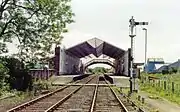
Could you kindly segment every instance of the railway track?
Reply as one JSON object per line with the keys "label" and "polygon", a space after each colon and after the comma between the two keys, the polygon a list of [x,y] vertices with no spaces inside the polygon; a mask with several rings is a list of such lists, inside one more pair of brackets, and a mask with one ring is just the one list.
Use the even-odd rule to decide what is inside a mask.
{"label": "railway track", "polygon": [[[75,86],[77,87],[68,85],[66,86],[65,86],[50,93],[49,93],[37,98],[30,101],[17,106],[7,111],[8,112],[43,112],[45,111],[50,107],[59,101],[59,99],[65,98],[64,97],[68,94],[72,94],[79,90],[82,86]],[[85,84],[91,81],[94,77],[87,77],[82,80],[77,82],[79,83],[83,83]]]}
{"label": "railway track", "polygon": [[[92,100],[93,95],[93,91],[95,88],[95,86],[86,86],[84,85],[79,91],[70,98],[68,99],[64,102],[60,102],[55,105],[53,105],[55,106],[51,108],[46,112],[50,111],[59,112],[68,112],[66,111],[70,112],[68,111],[72,112],[71,111],[75,112],[73,111],[78,112],[87,112],[89,111]],[[98,76],[93,79],[95,80],[91,80],[90,82],[87,83],[89,84],[94,83],[92,84],[97,84],[98,80],[99,80]]]}
{"label": "railway track", "polygon": [[[41,97],[34,100],[21,105],[9,110],[8,112],[53,112],[103,112],[140,112],[130,105],[129,104],[127,100],[125,100],[125,97],[120,97],[112,88],[113,85],[109,84],[103,76],[91,76],[93,77],[88,77],[82,80],[78,81],[78,85],[74,85],[75,83],[72,85],[66,85],[52,93],[50,93],[41,98]],[[99,86],[102,85],[104,86]],[[142,112],[144,111],[139,111]]]}
{"label": "railway track", "polygon": [[125,110],[127,109],[123,106],[122,105],[117,98],[116,96],[115,98],[115,96],[111,90],[109,85],[108,84],[109,83],[106,83],[104,77],[100,77],[100,79],[99,83],[102,84],[106,84],[108,85],[105,87],[97,87],[96,94],[97,95],[93,96],[97,98],[94,98],[95,104],[92,110],[90,111],[93,112],[129,112]]}
{"label": "railway track", "polygon": [[121,107],[122,111],[123,112],[146,112],[140,108],[125,95],[125,94],[115,91],[112,86],[110,86],[109,82],[105,79],[104,78],[106,85],[107,83],[111,91],[118,101]]}

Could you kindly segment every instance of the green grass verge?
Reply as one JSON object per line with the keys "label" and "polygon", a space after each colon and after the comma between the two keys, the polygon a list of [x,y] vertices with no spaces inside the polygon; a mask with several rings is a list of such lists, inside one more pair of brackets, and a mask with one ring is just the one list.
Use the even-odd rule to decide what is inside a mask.
{"label": "green grass verge", "polygon": [[28,99],[32,99],[34,96],[32,93],[28,92],[20,92],[15,90],[11,90],[11,92],[12,94],[13,92],[14,96],[9,98],[3,99],[0,100],[0,104],[1,106],[0,111],[5,112],[5,110],[9,109],[9,107],[14,107],[16,105],[21,104],[19,103],[23,102]]}
{"label": "green grass verge", "polygon": [[[137,96],[138,98],[138,93],[133,93],[129,98],[130,100],[134,102],[137,106],[144,110],[148,112],[159,112],[158,109],[150,107],[149,107],[147,103],[144,103],[144,104],[140,101],[138,101]],[[113,89],[113,91],[114,89],[116,93],[121,93],[121,92],[127,95],[128,95],[129,91],[129,88],[124,88],[122,89],[118,87],[114,86]]]}
{"label": "green grass verge", "polygon": [[180,95],[176,94],[173,93],[168,91],[163,91],[165,90],[157,88],[147,85],[143,84],[143,86],[141,83],[140,88],[140,90],[143,91],[150,93],[153,95],[156,95],[153,97],[158,97],[159,96],[173,102],[179,104],[180,106]]}
{"label": "green grass verge", "polygon": [[[159,96],[166,99],[179,105],[180,105],[180,74],[165,74],[167,75],[159,74],[141,74],[142,77],[153,76],[156,77],[160,78],[160,83],[162,84],[158,85],[158,80],[154,81],[155,82],[151,81],[150,84],[148,80],[142,82],[145,82],[143,83],[139,83],[140,87],[140,90],[143,91],[144,91],[156,96]],[[175,85],[174,90],[176,91],[172,92],[172,82],[174,82],[174,87]],[[162,82],[166,81],[167,85],[166,90],[164,88],[164,83]],[[140,78],[142,79],[144,78],[142,78]]]}

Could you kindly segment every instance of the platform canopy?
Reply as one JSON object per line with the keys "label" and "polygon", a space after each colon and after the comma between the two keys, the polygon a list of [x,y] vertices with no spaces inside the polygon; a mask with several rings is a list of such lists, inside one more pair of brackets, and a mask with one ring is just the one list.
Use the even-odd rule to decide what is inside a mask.
{"label": "platform canopy", "polygon": [[125,50],[119,48],[108,43],[97,38],[92,38],[94,39],[91,39],[87,41],[81,43],[65,50],[67,51],[65,52],[70,53],[76,56],[77,57],[82,58],[91,54],[95,55],[97,57],[102,56],[100,55],[104,54],[112,58],[117,59],[121,57],[125,52]]}

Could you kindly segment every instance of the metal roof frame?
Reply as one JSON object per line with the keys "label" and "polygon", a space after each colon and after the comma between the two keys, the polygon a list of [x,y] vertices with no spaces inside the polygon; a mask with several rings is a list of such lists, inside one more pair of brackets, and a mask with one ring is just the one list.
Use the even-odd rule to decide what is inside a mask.
{"label": "metal roof frame", "polygon": [[97,57],[102,56],[100,55],[104,54],[110,57],[116,59],[120,59],[118,58],[122,57],[125,52],[126,51],[113,45],[101,40],[97,38],[93,38],[89,40],[76,45],[67,49],[66,48],[66,52],[68,52],[79,58],[82,58],[91,54],[92,54]]}

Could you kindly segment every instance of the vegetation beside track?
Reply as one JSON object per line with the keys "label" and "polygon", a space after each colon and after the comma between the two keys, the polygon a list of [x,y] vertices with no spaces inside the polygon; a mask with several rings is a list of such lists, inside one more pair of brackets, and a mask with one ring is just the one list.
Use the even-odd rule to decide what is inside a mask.
{"label": "vegetation beside track", "polygon": [[158,112],[156,108],[153,108],[149,106],[145,101],[144,105],[140,100],[139,102],[137,96],[138,98],[138,93],[134,93],[129,96],[128,95],[129,93],[129,88],[125,88],[113,87],[114,90],[120,94],[122,93],[128,96],[128,97],[131,101],[132,101],[139,107],[145,111],[152,112]]}
{"label": "vegetation beside track", "polygon": [[[173,102],[180,105],[180,73],[176,73],[178,74],[141,74],[141,79],[139,83],[140,86],[140,90],[143,91],[147,92],[151,94],[153,95],[151,96],[157,97],[155,98],[161,97]],[[150,79],[147,77],[156,77],[151,79]],[[156,79],[157,78],[159,79]]]}
{"label": "vegetation beside track", "polygon": [[108,72],[109,70],[109,69],[102,67],[97,67],[93,68],[88,68],[88,70],[87,71],[94,74],[103,74]]}
{"label": "vegetation beside track", "polygon": [[34,96],[33,93],[29,92],[21,92],[16,90],[13,90],[4,92],[6,94],[13,95],[13,96],[8,98],[2,99],[0,101],[0,110],[1,112],[5,111],[10,108],[16,105],[26,101],[31,99],[35,97]]}
{"label": "vegetation beside track", "polygon": [[[68,0],[38,0],[33,2],[25,0],[13,0],[15,1],[9,0],[1,0],[0,5],[0,21],[1,25],[0,30],[0,97],[7,93],[11,93],[11,91],[15,89],[19,91],[24,92],[28,90],[32,91],[33,87],[32,88],[33,83],[32,80],[33,78],[29,72],[29,69],[34,69],[36,64],[41,63],[47,63],[52,58],[49,56],[55,52],[51,50],[55,46],[59,46],[63,37],[61,33],[65,33],[69,30],[65,27],[69,24],[74,22],[73,18],[74,14],[72,11],[70,3],[72,2]],[[15,54],[11,53],[7,54],[9,49],[7,47],[6,43],[12,43],[17,46],[15,46]]]}
{"label": "vegetation beside track", "polygon": [[[46,94],[48,92],[52,91],[58,87],[56,87],[52,86],[48,81],[42,80],[40,80],[36,82],[33,84],[37,86],[31,91],[24,91],[10,90],[9,91],[0,89],[0,92],[4,93],[3,94],[0,98],[3,98],[0,101],[0,112],[6,111],[6,110],[15,106],[24,102],[26,102],[34,98],[39,97],[39,95]],[[10,96],[6,98],[4,99],[3,97],[5,96]]]}

